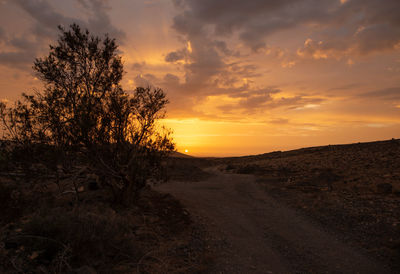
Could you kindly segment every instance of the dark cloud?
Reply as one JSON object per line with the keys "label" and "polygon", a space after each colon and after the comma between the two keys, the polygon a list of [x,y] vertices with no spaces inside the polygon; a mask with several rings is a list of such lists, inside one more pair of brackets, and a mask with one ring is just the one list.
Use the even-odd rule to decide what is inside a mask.
{"label": "dark cloud", "polygon": [[247,99],[253,97],[270,97],[270,95],[278,93],[282,91],[278,88],[274,87],[269,87],[262,89],[251,89],[247,86],[246,85],[234,90],[235,92],[228,94],[230,97],[234,98],[238,98]]}
{"label": "dark cloud", "polygon": [[207,47],[203,46],[200,48],[196,47],[193,51],[192,58],[192,62],[185,64],[186,74],[186,82],[193,86],[204,86],[209,84],[209,80],[216,76],[225,69],[226,65],[216,50],[212,47]]}
{"label": "dark cloud", "polygon": [[[267,110],[277,109],[292,110],[310,109],[316,107],[326,100],[322,98],[308,97],[305,95],[296,95],[291,97],[277,96],[283,90],[274,86],[263,88],[253,88],[247,84],[237,87],[226,88],[215,85],[205,85],[200,88],[193,86],[183,81],[176,75],[168,73],[161,79],[151,74],[138,75],[135,79],[136,86],[145,86],[162,87],[167,93],[171,103],[168,111],[170,115],[185,116],[190,117],[194,116],[204,118],[221,119],[219,118],[229,119],[224,114],[235,115],[245,115],[261,113]],[[200,109],[194,110],[193,107],[205,102],[206,98],[215,95],[223,95],[235,99],[233,103],[226,104],[223,100],[216,108],[222,113],[212,115],[204,113]]]}
{"label": "dark cloud", "polygon": [[393,88],[389,88],[373,91],[361,94],[360,97],[365,98],[375,98],[386,100],[395,101],[399,101],[400,99],[400,87],[391,87]]}
{"label": "dark cloud", "polygon": [[225,104],[218,106],[218,109],[226,113],[233,113],[233,112],[245,114],[255,113],[278,108],[282,108],[290,110],[297,109],[303,109],[310,108],[310,106],[314,107],[323,102],[325,100],[322,98],[310,98],[303,96],[298,95],[293,97],[284,97],[276,98],[271,96],[271,94],[279,92],[280,91],[259,91],[257,92],[250,92],[241,94],[240,99],[237,103],[233,104]]}
{"label": "dark cloud", "polygon": [[108,1],[104,0],[80,0],[80,2],[86,2],[86,9],[90,12],[91,16],[87,22],[87,27],[92,31],[98,35],[102,35],[105,33],[109,34],[112,37],[118,39],[118,44],[124,44],[126,36],[124,32],[113,25],[108,14],[108,10],[111,9],[109,6],[107,6]]}
{"label": "dark cloud", "polygon": [[[381,23],[383,24],[370,25],[366,27],[359,31],[356,35],[356,39],[355,44],[358,51],[362,55],[378,51],[391,50],[395,48],[400,42],[400,26],[394,27],[387,23]],[[399,14],[400,17],[400,11]]]}
{"label": "dark cloud", "polygon": [[34,60],[34,58],[31,53],[31,52],[27,51],[24,51],[20,52],[0,52],[0,64],[8,66],[9,68],[20,69],[26,69],[28,65],[32,64]]}
{"label": "dark cloud", "polygon": [[320,40],[316,41],[309,39],[306,40],[303,47],[298,50],[298,54],[303,57],[310,57],[316,59],[321,59],[334,58],[339,59],[343,57],[350,57],[366,55],[379,52],[395,50],[400,47],[400,27],[394,28],[387,24],[380,24],[365,27],[361,27],[351,35],[347,35],[342,37],[328,36],[325,37]]}
{"label": "dark cloud", "polygon": [[59,25],[68,26],[73,23],[77,23],[83,27],[90,29],[92,33],[99,35],[107,33],[112,37],[114,37],[120,40],[119,42],[123,42],[125,35],[122,31],[113,26],[107,13],[108,9],[105,0],[77,0],[90,15],[86,21],[75,17],[65,15],[55,10],[51,4],[46,0],[15,0],[15,2],[19,7],[25,11],[34,19],[36,24],[32,27],[35,34],[43,37],[54,38],[54,35],[58,32],[56,27]]}
{"label": "dark cloud", "polygon": [[175,17],[173,26],[180,33],[186,35],[204,35],[207,27],[211,27],[213,31],[207,33],[215,37],[226,37],[238,32],[241,41],[254,51],[266,48],[269,35],[285,30],[293,29],[299,26],[312,26],[310,34],[317,37],[314,43],[307,43],[304,48],[299,51],[304,56],[320,58],[342,55],[350,51],[363,55],[379,51],[392,50],[400,44],[400,0],[349,0],[342,4],[337,0],[271,0],[267,1],[263,0],[242,1],[238,0],[222,0],[218,1],[210,0],[181,0],[177,5],[183,11]]}
{"label": "dark cloud", "polygon": [[225,41],[221,41],[217,40],[215,41],[214,42],[215,46],[218,50],[226,55],[231,55],[232,53],[231,49],[230,51]]}
{"label": "dark cloud", "polygon": [[167,86],[178,86],[180,83],[180,81],[179,77],[173,74],[172,74],[169,73],[164,76],[164,81]]}
{"label": "dark cloud", "polygon": [[73,23],[78,23],[82,28],[87,28],[94,34],[103,36],[106,32],[112,37],[119,39],[119,43],[124,42],[125,34],[113,26],[107,13],[108,8],[103,0],[78,0],[90,15],[86,21],[72,16],[65,15],[55,10],[48,0],[16,0],[12,2],[30,15],[34,22],[29,32],[19,36],[0,30],[0,40],[9,48],[14,48],[11,50],[0,50],[0,64],[25,69],[31,66],[34,59],[55,39],[58,32],[57,26],[60,25],[66,27]]}
{"label": "dark cloud", "polygon": [[20,37],[4,34],[1,40],[0,36],[0,40],[7,48],[7,50],[0,50],[0,65],[5,65],[11,68],[18,69],[25,69],[30,68],[38,51],[38,43],[34,41],[27,38]]}
{"label": "dark cloud", "polygon": [[331,14],[331,19],[328,24],[324,26],[324,30],[317,41],[306,42],[304,48],[299,50],[305,56],[317,57],[324,54],[328,57],[333,57],[337,58],[342,56],[363,55],[384,51],[395,50],[400,44],[400,1],[394,0],[381,1],[377,0],[349,0]]}
{"label": "dark cloud", "polygon": [[[243,78],[250,84],[252,78],[261,76],[257,66],[244,62],[229,62],[230,58],[239,58],[241,53],[233,51],[229,48],[226,42],[221,39],[216,39],[210,35],[204,27],[205,23],[191,16],[186,9],[174,18],[173,28],[180,34],[184,43],[184,47],[166,54],[165,60],[171,63],[175,63],[181,67],[185,73],[184,78],[179,86],[174,86],[176,92],[181,92],[181,96],[194,97],[198,100],[209,95],[219,95],[226,94],[230,95],[241,91],[249,86],[244,86],[237,88],[243,84]],[[183,1],[176,1],[178,6],[183,7],[188,5]]]}
{"label": "dark cloud", "polygon": [[314,0],[254,0],[250,1],[232,0],[222,0],[218,1],[210,0],[187,0],[183,1],[179,1],[179,7],[185,10],[174,19],[174,26],[180,33],[201,33],[206,25],[214,27],[214,35],[219,36],[228,36],[237,31],[241,40],[252,49],[256,51],[266,46],[266,37],[271,34],[303,24],[314,22],[325,22],[330,18],[330,10],[339,7],[339,1],[335,0],[328,0],[324,1]]}
{"label": "dark cloud", "polygon": [[231,72],[236,75],[238,75],[242,77],[248,77],[250,78],[262,76],[262,75],[260,72],[260,68],[257,66],[253,64],[246,64],[234,63],[229,65],[230,67]]}
{"label": "dark cloud", "polygon": [[8,41],[8,44],[15,48],[19,50],[26,51],[28,51],[37,47],[37,43],[34,42],[30,40],[22,38],[23,37],[14,37]]}
{"label": "dark cloud", "polygon": [[141,71],[145,68],[146,64],[146,62],[142,62],[140,63],[136,63],[132,64],[131,68],[135,71]]}
{"label": "dark cloud", "polygon": [[244,108],[248,110],[257,110],[264,107],[270,102],[273,100],[270,94],[269,93],[266,93],[262,94],[258,94],[250,96],[244,99],[241,99],[238,105],[239,105],[240,108]]}
{"label": "dark cloud", "polygon": [[[237,104],[222,105],[219,109],[227,112],[237,108],[246,111],[284,107],[291,109],[300,109],[305,106],[319,104],[323,99],[298,96],[277,99],[271,96],[273,92],[268,90],[261,94],[256,86],[257,78],[263,76],[260,72],[260,68],[251,63],[245,61],[245,54],[233,50],[227,41],[238,39],[253,52],[270,52],[269,40],[271,35],[285,31],[292,31],[300,27],[307,30],[298,43],[305,41],[304,46],[295,52],[280,48],[271,58],[279,58],[285,60],[290,57],[286,66],[290,67],[296,64],[298,58],[326,59],[331,58],[339,59],[356,55],[366,55],[371,53],[392,50],[400,46],[400,1],[396,0],[381,1],[377,0],[350,0],[346,1],[332,0],[254,0],[250,1],[234,0],[174,0],[178,14],[174,17],[172,26],[179,35],[184,44],[182,48],[168,53],[165,58],[166,62],[175,63],[186,75],[181,81],[164,81],[166,85],[175,88],[175,92],[186,98],[196,98],[200,100],[210,95],[226,95],[240,99]],[[355,88],[354,84],[332,90]]]}
{"label": "dark cloud", "polygon": [[344,85],[343,85],[331,88],[328,90],[330,91],[347,90],[355,88],[360,87],[360,84],[358,83],[352,83]]}
{"label": "dark cloud", "polygon": [[221,111],[225,114],[231,114],[233,111],[238,109],[238,106],[235,104],[226,104],[218,106],[217,105],[217,109]]}
{"label": "dark cloud", "polygon": [[303,97],[292,99],[285,98],[276,100],[272,99],[271,94],[279,92],[278,88],[272,89],[255,87],[256,78],[263,76],[259,67],[244,60],[245,55],[230,48],[226,40],[234,34],[238,34],[239,39],[255,52],[261,49],[267,50],[266,38],[271,34],[293,27],[299,24],[320,20],[327,20],[328,9],[340,6],[337,0],[321,1],[275,0],[271,1],[259,0],[248,1],[230,0],[204,0],[200,1],[192,0],[175,0],[175,5],[179,12],[173,20],[173,27],[180,36],[184,44],[182,48],[168,53],[165,58],[166,62],[175,63],[182,68],[186,76],[180,81],[165,81],[162,83],[182,97],[196,99],[187,101],[196,102],[210,95],[226,95],[240,99],[237,104],[220,106],[220,110],[230,111],[234,108],[247,112],[257,111],[261,109],[274,108],[283,105],[295,107],[305,102]]}
{"label": "dark cloud", "polygon": [[0,27],[0,42],[4,41],[6,38],[6,33],[2,27]]}
{"label": "dark cloud", "polygon": [[164,61],[172,63],[179,61],[181,61],[186,60],[189,54],[186,49],[182,49],[180,50],[174,51],[167,54]]}
{"label": "dark cloud", "polygon": [[268,121],[269,123],[274,124],[287,124],[289,123],[289,119],[282,118],[278,118],[276,119],[272,119]]}
{"label": "dark cloud", "polygon": [[14,3],[30,15],[35,21],[35,25],[31,27],[37,36],[54,38],[53,34],[57,32],[56,26],[60,25],[64,25],[72,23],[73,19],[65,16],[60,13],[56,12],[52,6],[50,5],[48,1],[36,0],[15,0]]}

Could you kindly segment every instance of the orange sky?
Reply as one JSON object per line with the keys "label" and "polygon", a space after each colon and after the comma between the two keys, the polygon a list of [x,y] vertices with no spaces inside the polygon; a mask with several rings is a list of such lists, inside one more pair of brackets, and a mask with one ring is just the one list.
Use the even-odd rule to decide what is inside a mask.
{"label": "orange sky", "polygon": [[250,1],[228,0],[153,0],[134,1],[76,0],[72,1],[50,0],[0,0],[0,99],[13,101],[22,93],[41,86],[32,73],[31,67],[35,57],[44,56],[57,36],[56,26],[76,22],[97,34],[108,33],[118,41],[126,73],[122,84],[127,91],[141,85],[152,85],[164,88],[171,102],[164,123],[173,129],[175,140],[180,151],[188,150],[191,155],[210,156],[243,155],[310,146],[400,138],[400,0],[326,0]]}

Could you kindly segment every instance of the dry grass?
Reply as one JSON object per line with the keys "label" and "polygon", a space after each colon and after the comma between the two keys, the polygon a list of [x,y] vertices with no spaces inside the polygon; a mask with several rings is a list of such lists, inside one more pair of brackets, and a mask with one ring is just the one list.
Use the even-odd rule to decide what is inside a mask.
{"label": "dry grass", "polygon": [[0,244],[0,273],[184,273],[201,271],[205,249],[201,238],[192,236],[197,229],[192,223],[188,214],[180,204],[170,196],[157,193],[147,188],[134,206],[128,208],[115,205],[107,191],[101,190],[89,191],[85,188],[79,195],[80,201],[76,200],[75,194],[71,192],[65,193],[64,189],[69,189],[68,182],[64,182],[61,190],[51,181],[37,183],[36,185],[12,182],[3,178],[0,184],[0,193],[3,205],[0,211],[1,217]]}

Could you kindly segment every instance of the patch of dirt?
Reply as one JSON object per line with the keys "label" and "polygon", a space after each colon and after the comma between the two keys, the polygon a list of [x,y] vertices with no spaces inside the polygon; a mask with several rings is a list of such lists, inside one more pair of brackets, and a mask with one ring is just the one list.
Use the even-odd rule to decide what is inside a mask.
{"label": "patch of dirt", "polygon": [[224,174],[215,169],[207,172],[214,173],[214,177],[197,183],[179,182],[171,182],[156,187],[160,191],[172,194],[181,201],[190,211],[207,229],[213,237],[208,241],[213,243],[211,248],[215,253],[215,262],[206,273],[327,273],[390,273],[388,267],[365,254],[363,250],[340,241],[335,235],[325,231],[325,228],[314,222],[309,218],[273,198],[257,183],[253,175]]}

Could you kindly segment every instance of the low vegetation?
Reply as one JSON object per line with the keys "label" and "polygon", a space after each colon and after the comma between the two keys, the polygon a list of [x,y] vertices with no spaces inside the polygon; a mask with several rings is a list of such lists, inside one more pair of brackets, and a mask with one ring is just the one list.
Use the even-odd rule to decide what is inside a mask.
{"label": "low vegetation", "polygon": [[134,206],[126,207],[115,204],[109,192],[101,189],[93,190],[82,190],[79,203],[75,199],[75,194],[71,192],[60,193],[52,179],[34,185],[21,181],[11,181],[1,177],[1,191],[3,206],[0,212],[0,273],[183,273],[200,271],[205,264],[203,256],[206,250],[202,238],[202,231],[193,225],[189,215],[179,203],[169,195],[160,194],[146,187]]}

